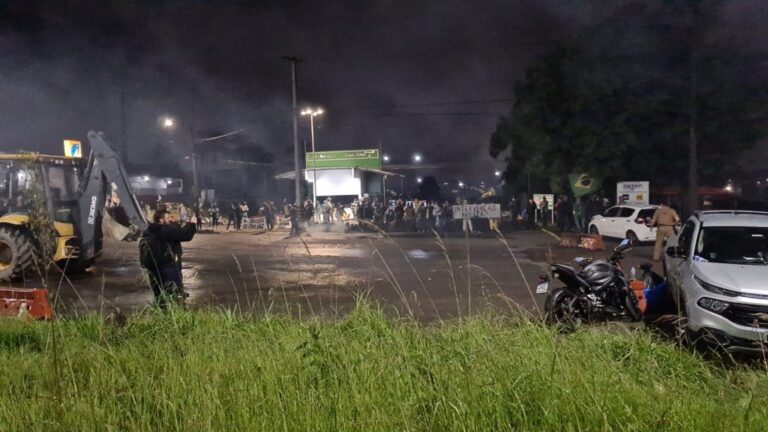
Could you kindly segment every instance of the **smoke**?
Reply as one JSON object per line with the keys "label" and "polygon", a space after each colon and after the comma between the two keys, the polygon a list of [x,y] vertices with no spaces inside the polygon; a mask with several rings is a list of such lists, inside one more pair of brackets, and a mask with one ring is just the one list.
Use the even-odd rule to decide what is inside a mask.
{"label": "smoke", "polygon": [[[274,153],[279,163],[291,164],[292,132],[290,109],[290,67],[280,56],[298,55],[307,61],[299,66],[299,104],[325,106],[327,115],[317,120],[317,149],[370,148],[382,147],[398,164],[408,161],[413,151],[423,153],[425,162],[452,164],[437,176],[490,178],[493,162],[487,154],[488,139],[499,117],[509,112],[515,82],[523,77],[530,60],[569,38],[581,26],[587,24],[614,2],[588,1],[583,2],[500,0],[487,2],[278,2],[268,5],[252,5],[245,2],[100,2],[43,2],[9,1],[0,8],[0,150],[11,151],[21,148],[58,153],[63,138],[83,138],[88,129],[104,130],[113,142],[120,142],[123,120],[132,161],[144,161],[158,143],[172,141],[171,151],[178,156],[188,153],[186,131],[236,130],[247,126],[247,138]],[[175,115],[179,129],[171,136],[157,124],[162,115]],[[300,140],[309,140],[308,122],[301,118]]]}

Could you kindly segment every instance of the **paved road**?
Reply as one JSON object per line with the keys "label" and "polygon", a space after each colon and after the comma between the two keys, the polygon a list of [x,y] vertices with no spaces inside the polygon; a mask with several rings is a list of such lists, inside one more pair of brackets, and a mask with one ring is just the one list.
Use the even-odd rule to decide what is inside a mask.
{"label": "paved road", "polygon": [[[261,311],[267,309],[299,315],[307,313],[329,315],[350,310],[359,295],[370,295],[392,312],[427,320],[450,317],[495,308],[505,311],[521,308],[532,311],[541,306],[541,298],[534,300],[531,292],[551,255],[555,261],[564,261],[590,253],[582,250],[558,248],[555,240],[543,232],[521,232],[506,234],[503,240],[491,237],[475,237],[467,239],[456,234],[447,238],[388,236],[367,233],[311,232],[299,238],[288,237],[286,232],[250,233],[199,233],[185,248],[183,274],[191,306],[219,305]],[[123,311],[140,309],[150,304],[151,297],[138,264],[136,243],[107,242],[103,256],[90,274],[73,275],[60,283],[60,303],[70,314],[88,310],[110,310],[116,307]],[[632,266],[650,258],[650,247],[641,247],[633,251],[627,263]],[[599,256],[609,255],[608,251],[593,253]]]}

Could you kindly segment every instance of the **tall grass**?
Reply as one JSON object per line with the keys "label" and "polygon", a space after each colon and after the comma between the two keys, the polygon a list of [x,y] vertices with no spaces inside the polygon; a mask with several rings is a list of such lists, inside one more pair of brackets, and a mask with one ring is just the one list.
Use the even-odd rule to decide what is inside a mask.
{"label": "tall grass", "polygon": [[[58,321],[55,325],[9,321],[0,322],[0,431],[100,430],[190,431],[211,430],[282,431],[505,430],[676,430],[768,430],[768,378],[763,371],[740,367],[725,370],[642,331],[619,334],[603,328],[586,329],[566,337],[535,322],[483,315],[425,325],[386,317],[376,306],[361,301],[353,312],[336,321],[312,319],[302,321],[268,314],[257,317],[222,311],[173,311],[163,314],[149,310],[117,325],[97,316]],[[52,368],[52,332],[58,332],[58,368]]]}

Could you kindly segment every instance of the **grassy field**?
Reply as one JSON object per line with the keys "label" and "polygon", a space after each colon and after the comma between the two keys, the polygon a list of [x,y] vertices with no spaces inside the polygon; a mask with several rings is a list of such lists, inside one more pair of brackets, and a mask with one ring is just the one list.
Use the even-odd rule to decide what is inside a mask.
{"label": "grassy field", "polygon": [[362,303],[349,317],[335,321],[300,321],[278,317],[251,318],[224,312],[176,312],[161,314],[149,311],[117,324],[95,317],[45,323],[0,322],[0,431],[168,430],[319,431],[469,430],[488,431],[513,430],[547,431],[588,430],[709,431],[768,430],[768,376],[764,367],[721,367],[642,331],[624,334],[594,328],[566,336],[534,323],[485,316],[425,326],[385,317],[378,309]]}

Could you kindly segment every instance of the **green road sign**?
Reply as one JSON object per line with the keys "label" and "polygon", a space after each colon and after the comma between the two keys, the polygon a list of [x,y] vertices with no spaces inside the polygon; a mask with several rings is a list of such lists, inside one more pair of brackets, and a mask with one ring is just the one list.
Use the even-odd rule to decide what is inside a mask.
{"label": "green road sign", "polygon": [[[381,169],[381,162],[378,149],[367,149],[363,150],[348,150],[315,152],[308,152],[306,155],[306,165],[307,169],[318,168],[358,168]],[[313,167],[313,158],[316,157],[316,165]]]}

